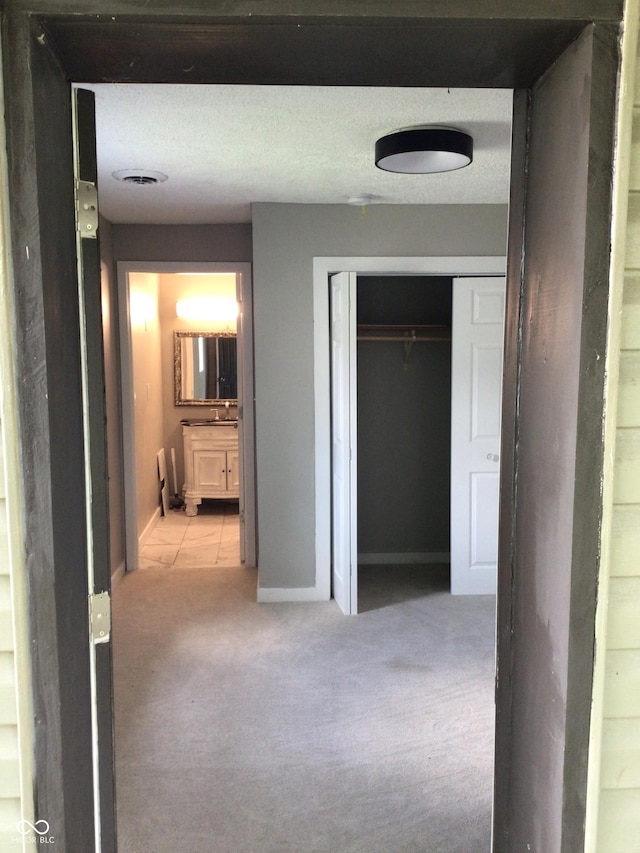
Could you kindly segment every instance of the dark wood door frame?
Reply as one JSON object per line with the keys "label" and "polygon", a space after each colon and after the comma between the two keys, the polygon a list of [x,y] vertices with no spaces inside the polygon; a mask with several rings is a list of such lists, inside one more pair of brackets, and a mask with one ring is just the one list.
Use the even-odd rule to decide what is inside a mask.
{"label": "dark wood door frame", "polygon": [[[577,850],[583,833],[597,573],[599,557],[600,482],[603,452],[600,424],[603,409],[611,206],[610,176],[614,149],[614,94],[617,85],[619,28],[623,9],[622,0],[395,0],[391,16],[388,2],[343,2],[252,0],[231,4],[214,0],[78,2],[74,0],[5,0],[2,22],[17,337],[17,373],[22,440],[34,708],[36,817],[49,820],[62,849],[89,850],[93,842],[87,637],[82,431],[70,129],[70,81],[193,82],[507,87],[516,89],[514,172],[510,223],[507,335],[499,588],[499,674],[497,692],[495,850],[514,850],[547,819],[545,802],[535,802],[530,783],[538,769],[519,766],[515,738],[528,737],[518,701],[533,690],[545,691],[553,656],[539,659],[538,670],[520,666],[522,589],[519,506],[530,477],[518,479],[519,420],[523,369],[540,355],[530,348],[526,333],[536,303],[526,269],[529,207],[535,200],[526,179],[540,120],[536,107],[541,80],[572,43],[588,40],[581,54],[586,70],[584,98],[590,145],[579,183],[583,238],[582,272],[572,271],[558,286],[575,289],[583,307],[575,377],[576,485],[573,496],[570,558],[557,570],[571,589],[565,619],[568,683],[562,707],[563,741],[539,745],[542,753],[567,749],[559,790],[550,791],[564,802],[558,824],[562,850]],[[544,486],[536,484],[540,501],[545,499]],[[535,559],[525,568],[536,573]]]}

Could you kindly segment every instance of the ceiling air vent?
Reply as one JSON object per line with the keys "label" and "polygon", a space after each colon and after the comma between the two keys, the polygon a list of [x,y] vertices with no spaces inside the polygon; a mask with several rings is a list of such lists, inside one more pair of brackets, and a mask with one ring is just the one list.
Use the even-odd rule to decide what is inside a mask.
{"label": "ceiling air vent", "polygon": [[166,174],[156,171],[136,169],[126,169],[113,172],[112,175],[115,179],[126,183],[141,186],[147,186],[152,185],[166,181],[168,177]]}
{"label": "ceiling air vent", "polygon": [[142,185],[154,184],[158,182],[158,179],[152,176],[148,175],[128,175],[121,179],[125,182]]}

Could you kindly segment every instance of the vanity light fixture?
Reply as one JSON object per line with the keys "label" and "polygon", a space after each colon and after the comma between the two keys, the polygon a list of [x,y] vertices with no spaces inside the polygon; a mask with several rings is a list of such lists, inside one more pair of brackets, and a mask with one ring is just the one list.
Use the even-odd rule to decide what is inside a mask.
{"label": "vanity light fixture", "polygon": [[176,316],[181,319],[223,323],[235,324],[238,314],[238,304],[234,299],[221,297],[191,297],[176,302]]}
{"label": "vanity light fixture", "polygon": [[396,131],[377,140],[375,147],[375,165],[382,170],[399,173],[416,174],[436,173],[459,169],[470,164],[473,159],[473,138],[457,128],[421,126]]}

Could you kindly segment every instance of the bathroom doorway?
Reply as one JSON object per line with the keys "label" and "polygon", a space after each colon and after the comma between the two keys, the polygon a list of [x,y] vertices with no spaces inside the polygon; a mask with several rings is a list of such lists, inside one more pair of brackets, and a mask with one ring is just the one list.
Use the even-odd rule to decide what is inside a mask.
{"label": "bathroom doorway", "polygon": [[[119,262],[118,267],[118,302],[119,310],[125,553],[125,570],[132,571],[155,555],[162,561],[178,559],[178,546],[191,548],[181,556],[195,559],[193,547],[206,529],[207,560],[212,558],[211,546],[216,536],[218,550],[223,540],[236,556],[236,564],[256,565],[255,506],[253,435],[253,405],[245,405],[245,400],[253,401],[251,268],[249,264]],[[219,500],[204,498],[193,518],[186,518],[184,495],[185,475],[183,423],[214,421],[234,433],[237,449],[234,458],[234,488]],[[218,330],[225,339],[237,336],[235,395],[221,399],[218,385],[215,399],[200,395],[195,399],[184,397],[177,385],[182,369],[176,350],[185,341],[203,343]],[[213,300],[215,316],[205,317],[203,300]],[[189,300],[195,313],[187,317]]]}

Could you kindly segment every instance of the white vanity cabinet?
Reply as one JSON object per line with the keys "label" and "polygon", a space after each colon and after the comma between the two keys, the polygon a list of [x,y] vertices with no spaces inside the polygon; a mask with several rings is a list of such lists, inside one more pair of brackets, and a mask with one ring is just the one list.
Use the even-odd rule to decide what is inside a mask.
{"label": "white vanity cabinet", "polygon": [[197,508],[203,498],[233,499],[239,497],[239,455],[237,423],[217,422],[182,425],[183,437],[185,473],[184,496],[187,516],[197,516]]}

